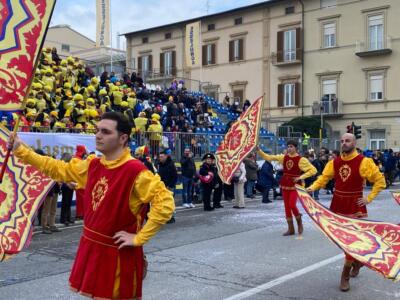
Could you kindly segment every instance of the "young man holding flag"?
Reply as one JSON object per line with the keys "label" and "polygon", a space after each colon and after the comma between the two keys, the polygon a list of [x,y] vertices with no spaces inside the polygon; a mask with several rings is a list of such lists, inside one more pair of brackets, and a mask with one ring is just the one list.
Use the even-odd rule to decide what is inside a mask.
{"label": "young man holding flag", "polygon": [[[142,295],[142,282],[145,271],[145,264],[142,245],[152,238],[171,217],[174,210],[174,202],[172,194],[161,181],[159,175],[154,175],[138,160],[132,158],[128,147],[132,126],[126,117],[120,113],[109,112],[102,115],[101,121],[97,124],[96,141],[96,149],[104,155],[100,158],[91,156],[84,160],[73,159],[68,163],[35,154],[29,147],[25,146],[17,135],[11,134],[9,143],[13,150],[14,155],[26,163],[34,166],[49,176],[60,182],[76,182],[79,188],[85,188],[84,204],[85,208],[83,233],[72,270],[70,278],[70,285],[73,290],[89,297],[107,299],[140,299]],[[147,216],[147,223],[142,227],[147,210],[147,203],[151,203],[151,209]]]}
{"label": "young man holding flag", "polygon": [[287,154],[269,155],[265,153],[257,147],[258,153],[264,160],[271,161],[277,161],[283,165],[283,175],[280,181],[280,185],[284,202],[286,219],[288,226],[288,230],[282,235],[287,236],[295,234],[293,219],[294,216],[297,222],[299,235],[302,234],[303,230],[301,215],[296,205],[297,199],[297,193],[295,189],[295,184],[303,181],[303,180],[316,174],[318,172],[313,165],[305,158],[300,156],[297,151],[298,143],[295,141],[291,140],[287,142]]}

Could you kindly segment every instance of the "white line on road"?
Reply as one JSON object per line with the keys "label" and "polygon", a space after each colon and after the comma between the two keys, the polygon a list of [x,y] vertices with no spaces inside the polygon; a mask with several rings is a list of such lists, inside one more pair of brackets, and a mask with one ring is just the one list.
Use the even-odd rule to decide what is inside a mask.
{"label": "white line on road", "polygon": [[289,274],[280,277],[271,281],[258,286],[248,290],[232,296],[224,299],[225,300],[235,300],[244,299],[264,291],[290,280],[320,268],[332,263],[344,257],[342,253],[337,255],[319,262]]}

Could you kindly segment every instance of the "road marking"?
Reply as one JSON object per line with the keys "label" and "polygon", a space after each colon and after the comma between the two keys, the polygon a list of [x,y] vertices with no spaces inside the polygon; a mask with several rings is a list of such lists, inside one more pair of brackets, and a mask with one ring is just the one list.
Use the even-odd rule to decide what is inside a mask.
{"label": "road marking", "polygon": [[225,300],[235,300],[244,299],[264,291],[288,281],[320,268],[337,261],[338,260],[343,258],[343,254],[339,254],[337,255],[319,262],[289,274],[285,275],[266,283],[240,293],[224,299]]}

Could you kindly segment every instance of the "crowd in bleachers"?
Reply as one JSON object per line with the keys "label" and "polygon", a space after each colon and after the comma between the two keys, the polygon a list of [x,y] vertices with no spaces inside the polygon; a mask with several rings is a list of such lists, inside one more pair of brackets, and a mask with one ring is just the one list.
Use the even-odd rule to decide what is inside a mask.
{"label": "crowd in bleachers", "polygon": [[[157,87],[150,89],[146,88],[141,78],[134,73],[124,74],[120,79],[113,73],[103,72],[99,79],[82,61],[75,57],[59,58],[55,49],[44,48],[39,65],[35,72],[32,86],[23,112],[21,125],[25,131],[83,131],[92,132],[96,123],[103,112],[112,110],[122,112],[130,118],[135,125],[135,132],[152,131],[216,133],[224,133],[226,127],[214,111],[215,101],[209,102],[209,98],[199,93],[191,93],[185,87],[185,81],[173,80],[170,86],[164,89]],[[17,113],[1,112],[0,116],[3,125],[12,126],[17,116]],[[229,119],[236,119],[239,113],[229,114]]]}

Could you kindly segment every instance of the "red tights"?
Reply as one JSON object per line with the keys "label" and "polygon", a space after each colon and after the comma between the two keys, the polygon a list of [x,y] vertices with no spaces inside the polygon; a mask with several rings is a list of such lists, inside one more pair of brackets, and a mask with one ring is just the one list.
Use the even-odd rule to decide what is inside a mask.
{"label": "red tights", "polygon": [[282,190],[282,194],[284,202],[286,219],[287,218],[292,218],[292,216],[296,217],[300,215],[299,211],[296,205],[298,195],[297,194],[296,190]]}

